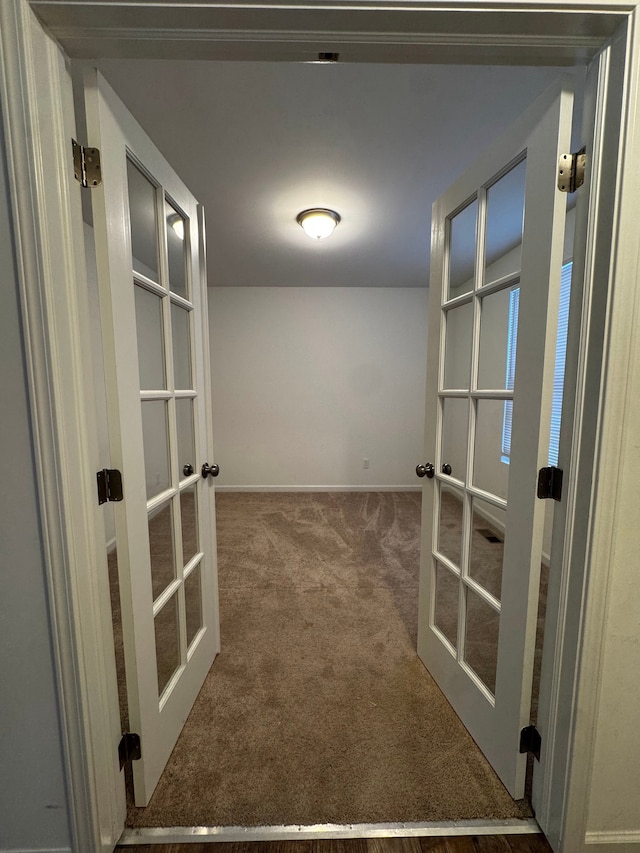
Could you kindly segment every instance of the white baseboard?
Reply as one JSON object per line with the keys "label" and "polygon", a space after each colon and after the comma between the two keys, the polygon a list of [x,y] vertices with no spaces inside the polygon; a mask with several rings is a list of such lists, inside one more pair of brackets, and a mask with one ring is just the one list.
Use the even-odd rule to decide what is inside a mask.
{"label": "white baseboard", "polygon": [[591,832],[587,832],[585,836],[585,847],[589,853],[640,853],[640,829],[638,830],[623,830],[615,832],[603,832],[599,831]]}
{"label": "white baseboard", "polygon": [[273,492],[389,492],[414,492],[421,491],[421,485],[292,485],[216,485],[216,492],[256,492],[260,493]]}
{"label": "white baseboard", "polygon": [[36,848],[31,847],[27,848],[0,848],[0,853],[72,853],[71,848]]}
{"label": "white baseboard", "polygon": [[107,540],[106,544],[106,548],[107,554],[111,553],[116,547],[116,538],[114,537],[111,539]]}

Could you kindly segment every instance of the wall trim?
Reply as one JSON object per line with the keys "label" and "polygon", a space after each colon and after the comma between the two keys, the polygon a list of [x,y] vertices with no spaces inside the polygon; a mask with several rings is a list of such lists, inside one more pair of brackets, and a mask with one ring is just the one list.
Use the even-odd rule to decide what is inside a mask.
{"label": "wall trim", "polygon": [[3,850],[2,853],[72,853],[71,848],[65,848],[40,848],[36,851],[33,850],[33,848],[14,848]]}
{"label": "wall trim", "polygon": [[[441,33],[423,33],[399,31],[379,32],[356,31],[338,32],[306,30],[265,30],[217,29],[211,28],[195,29],[176,27],[145,29],[126,27],[79,27],[62,25],[51,28],[52,33],[59,39],[87,40],[96,38],[123,41],[137,40],[148,41],[234,43],[249,41],[256,43],[287,43],[316,45],[319,41],[335,44],[394,45],[410,45],[429,46],[452,45],[456,46],[485,45],[484,36],[461,32]],[[510,35],[509,41],[512,46],[531,47],[546,47],[565,44],[566,39],[552,34],[520,35]],[[572,47],[598,49],[603,39],[597,35],[574,34],[571,40]]]}
{"label": "wall trim", "polygon": [[618,842],[610,842],[592,843],[585,839],[584,845],[583,849],[589,853],[640,853],[640,843],[628,842],[623,840]]}
{"label": "wall trim", "polygon": [[218,485],[215,492],[240,493],[263,493],[276,492],[280,493],[309,492],[418,492],[423,488],[419,485],[343,485],[222,485]]}
{"label": "wall trim", "polygon": [[595,831],[587,832],[585,836],[585,844],[590,846],[590,851],[594,851],[594,845],[605,846],[619,844],[629,845],[627,853],[631,853],[631,849],[640,850],[640,829],[635,830],[623,830],[615,832]]}
{"label": "wall trim", "polygon": [[[71,56],[93,58],[110,55],[167,58],[190,58],[209,59],[246,59],[303,60],[330,43],[349,50],[351,61],[373,61],[482,62],[492,64],[573,64],[574,60],[589,59],[634,6],[628,0],[564,2],[560,0],[537,0],[488,6],[485,2],[450,2],[434,6],[430,0],[365,0],[276,0],[267,4],[253,0],[204,0],[186,12],[184,2],[174,0],[154,4],[123,2],[117,12],[111,4],[79,0],[32,0],[34,9]],[[135,17],[129,11],[136,6]]]}

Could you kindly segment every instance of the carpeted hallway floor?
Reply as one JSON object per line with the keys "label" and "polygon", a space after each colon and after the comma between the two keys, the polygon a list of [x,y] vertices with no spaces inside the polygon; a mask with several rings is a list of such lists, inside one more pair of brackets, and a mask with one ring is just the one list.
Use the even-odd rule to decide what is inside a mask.
{"label": "carpeted hallway floor", "polygon": [[415,654],[421,493],[218,494],[217,498],[219,571],[222,649],[200,693],[148,808],[129,808],[128,826],[301,824],[529,817],[529,804],[511,799]]}

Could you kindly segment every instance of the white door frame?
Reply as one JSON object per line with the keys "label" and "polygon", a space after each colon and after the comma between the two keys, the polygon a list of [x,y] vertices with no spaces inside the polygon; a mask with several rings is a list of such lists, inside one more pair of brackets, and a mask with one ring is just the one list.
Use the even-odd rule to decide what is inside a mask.
{"label": "white door frame", "polygon": [[[252,42],[258,59],[285,45],[292,59],[328,43],[353,45],[359,59],[389,58],[397,48],[404,61],[559,63],[602,45],[614,26],[627,26],[617,48],[627,60],[617,93],[605,92],[606,67],[599,78],[602,98],[596,105],[604,141],[596,156],[613,158],[602,170],[605,177],[619,163],[616,182],[602,181],[589,206],[586,244],[588,295],[577,362],[577,410],[571,452],[574,465],[566,508],[566,537],[557,613],[547,631],[543,677],[548,685],[551,714],[543,763],[536,777],[546,804],[538,817],[555,847],[571,851],[584,849],[593,746],[591,734],[600,692],[600,657],[610,579],[621,558],[612,546],[617,533],[633,547],[621,504],[634,493],[619,463],[637,428],[640,371],[628,372],[640,307],[635,295],[638,266],[636,211],[640,188],[640,123],[633,120],[639,111],[640,65],[638,6],[631,2],[503,2],[498,12],[483,9],[483,0],[443,1],[435,12],[427,0],[409,2],[333,0],[325,5],[332,30],[314,31],[320,0],[258,7],[220,2],[202,6],[203,19],[195,22],[180,2],[168,0],[159,19],[157,5],[134,6],[136,27],[105,25],[105,14],[126,16],[133,10],[88,2],[37,4],[33,5],[74,55],[98,55],[118,42],[121,56],[177,56],[198,46],[202,58],[239,58]],[[78,853],[112,849],[124,818],[123,786],[115,758],[118,730],[112,636],[107,614],[102,520],[95,502],[95,409],[88,370],[91,354],[82,243],[72,237],[81,224],[79,196],[69,179],[68,126],[73,123],[63,55],[41,32],[24,0],[0,0],[0,85],[21,290],[24,329],[46,551],[45,556],[62,719],[63,749],[69,787],[73,848]],[[73,8],[72,26],[54,21]],[[590,323],[597,309],[603,309],[596,330]],[[611,230],[603,237],[596,226],[604,221]],[[494,34],[498,14],[501,35]]]}
{"label": "white door frame", "polygon": [[45,34],[25,1],[0,0],[0,99],[2,103],[27,368],[46,575],[61,726],[62,749],[70,811],[70,829],[74,851],[110,851],[126,811],[117,757],[120,729],[112,625],[105,606],[109,593],[104,528],[96,499],[96,472],[101,466],[97,442],[96,411],[91,366],[91,345],[81,207],[71,168],[71,135],[75,135],[71,85],[63,53]]}

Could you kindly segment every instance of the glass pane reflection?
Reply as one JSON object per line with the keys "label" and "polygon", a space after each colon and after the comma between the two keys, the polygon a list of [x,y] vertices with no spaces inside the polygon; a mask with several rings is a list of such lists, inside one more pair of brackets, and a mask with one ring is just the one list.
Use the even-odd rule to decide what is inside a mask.
{"label": "glass pane reflection", "polygon": [[473,485],[482,490],[504,499],[508,497],[508,482],[509,466],[502,461],[502,446],[505,405],[503,400],[480,399],[476,401],[476,419],[473,476]]}
{"label": "glass pane reflection", "polygon": [[155,600],[176,577],[175,555],[171,503],[169,503],[149,515],[148,522],[153,599]]}
{"label": "glass pane reflection", "polygon": [[485,284],[520,271],[521,267],[522,240],[524,220],[526,169],[526,160],[522,160],[487,190],[487,211],[485,249]]}
{"label": "glass pane reflection", "polygon": [[165,199],[165,210],[169,276],[169,284],[171,291],[187,299],[187,238],[188,222],[169,201]]}
{"label": "glass pane reflection", "polygon": [[441,463],[451,465],[451,476],[465,483],[467,462],[468,426],[468,418],[469,404],[467,398],[445,398],[443,402]]}
{"label": "glass pane reflection", "polygon": [[144,400],[142,404],[142,424],[147,498],[149,499],[170,487],[170,474],[167,429],[167,406],[164,400]]}
{"label": "glass pane reflection", "polygon": [[476,239],[477,200],[475,200],[450,220],[449,231],[449,277],[447,293],[447,299],[451,299],[473,290],[475,265]]}
{"label": "glass pane reflection", "polygon": [[132,259],[132,266],[135,271],[156,282],[159,282],[158,245],[158,237],[156,217],[157,210],[156,201],[156,188],[142,172],[127,158],[127,174],[130,220]]}
{"label": "glass pane reflection", "polygon": [[190,465],[195,470],[195,448],[194,429],[193,400],[189,398],[179,398],[175,400],[176,406],[177,437],[178,451],[178,466],[181,480],[185,475],[184,470],[185,466]]}
{"label": "glass pane reflection", "polygon": [[518,311],[512,309],[512,297],[513,287],[508,287],[483,298],[481,302],[481,317],[478,374],[478,389],[487,390],[513,389],[514,385]]}
{"label": "glass pane reflection", "polygon": [[198,525],[196,495],[196,484],[180,492],[181,525],[182,529],[183,553],[183,564],[186,566],[199,550],[198,537]]}
{"label": "glass pane reflection", "polygon": [[463,495],[462,491],[440,482],[440,507],[438,531],[438,552],[451,561],[459,569],[461,565],[463,513]]}
{"label": "glass pane reflection", "polygon": [[180,663],[179,624],[178,598],[176,592],[159,612],[154,620],[156,655],[159,695],[161,695]]}
{"label": "glass pane reflection", "polygon": [[201,585],[201,564],[199,564],[190,574],[185,581],[186,626],[187,638],[187,646],[189,647],[192,641],[202,626]]}
{"label": "glass pane reflection", "polygon": [[470,386],[472,333],[473,325],[473,305],[469,303],[446,311],[445,355],[444,372],[444,389],[468,390]]}
{"label": "glass pane reflection", "polygon": [[138,354],[140,390],[157,390],[166,388],[164,361],[162,312],[162,299],[139,285],[134,286],[135,299],[136,335]]}
{"label": "glass pane reflection", "polygon": [[500,601],[503,565],[506,511],[474,496],[472,507],[472,526],[470,550],[469,575],[496,598]]}
{"label": "glass pane reflection", "polygon": [[458,608],[459,582],[458,578],[440,563],[436,563],[436,581],[435,604],[434,622],[436,626],[451,644],[456,650],[457,642]]}
{"label": "glass pane reflection", "polygon": [[496,676],[498,649],[499,625],[500,618],[498,613],[472,590],[467,588],[465,651],[464,656],[465,660],[491,692],[495,695]]}
{"label": "glass pane reflection", "polygon": [[191,367],[190,333],[189,322],[189,311],[174,304],[171,308],[172,336],[173,342],[174,377],[175,388],[179,390],[187,390],[192,388]]}

